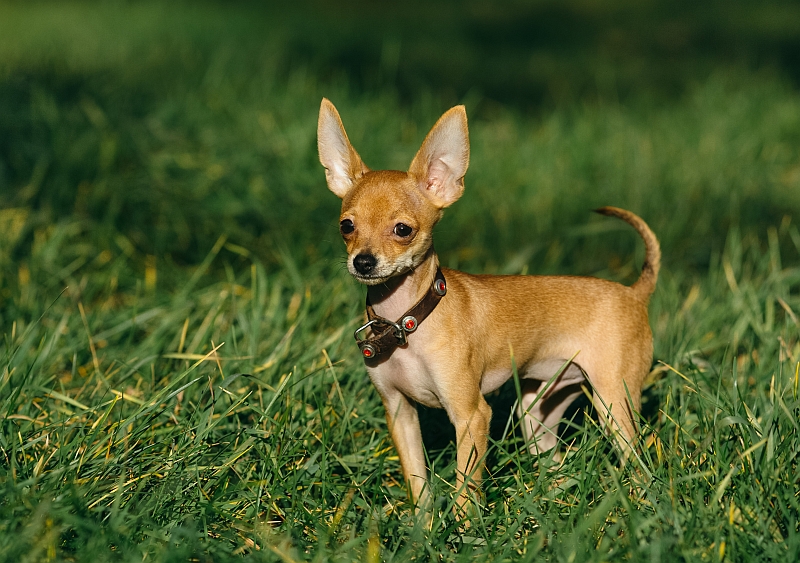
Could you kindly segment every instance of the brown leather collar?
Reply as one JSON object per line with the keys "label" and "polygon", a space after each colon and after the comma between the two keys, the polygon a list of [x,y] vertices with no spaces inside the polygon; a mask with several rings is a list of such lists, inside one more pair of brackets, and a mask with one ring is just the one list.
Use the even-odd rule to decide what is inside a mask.
{"label": "brown leather collar", "polygon": [[[447,291],[446,283],[442,271],[438,268],[433,282],[425,296],[403,315],[396,323],[375,314],[367,296],[366,309],[368,322],[355,331],[354,336],[357,343],[365,360],[374,360],[390,356],[396,348],[407,343],[407,334],[414,332],[423,321],[435,308]],[[358,334],[367,329],[371,329],[373,337],[362,339]]]}

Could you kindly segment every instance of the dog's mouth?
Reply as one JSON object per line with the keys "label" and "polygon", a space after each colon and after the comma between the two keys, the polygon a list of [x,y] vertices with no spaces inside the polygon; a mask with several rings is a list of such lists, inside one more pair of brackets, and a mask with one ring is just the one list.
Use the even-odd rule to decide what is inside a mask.
{"label": "dog's mouth", "polygon": [[400,274],[396,273],[389,275],[367,274],[367,275],[351,272],[351,273],[356,280],[366,285],[378,285],[386,282],[393,277]]}
{"label": "dog's mouth", "polygon": [[349,270],[351,274],[357,281],[366,285],[379,285],[387,282],[392,278],[402,275],[412,270],[415,266],[395,265],[395,267],[388,272],[386,267],[377,269],[367,273],[358,272],[354,267],[350,267]]}
{"label": "dog's mouth", "polygon": [[356,252],[352,253],[348,261],[348,269],[357,281],[366,285],[377,285],[385,283],[391,279],[408,273],[416,268],[427,256],[428,249],[426,248],[421,251],[418,249],[409,251],[392,260],[388,260],[379,256],[371,255],[372,260],[369,268],[364,268],[365,263],[357,264],[366,253]]}

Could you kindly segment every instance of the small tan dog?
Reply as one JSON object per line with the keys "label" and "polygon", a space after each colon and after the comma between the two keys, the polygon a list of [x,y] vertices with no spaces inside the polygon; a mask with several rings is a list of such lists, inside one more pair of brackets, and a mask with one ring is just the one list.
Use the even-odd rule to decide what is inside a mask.
{"label": "small tan dog", "polygon": [[513,359],[523,386],[520,413],[524,435],[532,452],[548,450],[557,444],[556,430],[566,408],[581,392],[581,383],[589,379],[596,409],[626,453],[637,434],[634,413],[640,409],[641,385],[651,366],[653,348],[647,306],[656,283],[660,262],[660,249],[656,237],[643,220],[628,211],[608,206],[597,211],[627,221],[645,241],[646,258],[640,278],[630,287],[597,278],[558,276],[508,276],[476,275],[440,268],[432,242],[432,230],[446,208],[462,196],[469,159],[468,129],[465,108],[459,105],[446,112],[430,131],[407,171],[370,171],[350,143],[337,110],[329,100],[322,100],[318,124],[318,150],[329,188],[343,201],[339,227],[348,251],[348,270],[359,281],[368,285],[367,302],[368,323],[355,333],[369,374],[385,405],[388,424],[414,502],[423,505],[427,499],[427,471],[416,404],[445,409],[457,432],[457,487],[460,506],[469,500],[465,483],[475,487],[480,481],[492,412],[483,395],[496,389],[511,377]]}

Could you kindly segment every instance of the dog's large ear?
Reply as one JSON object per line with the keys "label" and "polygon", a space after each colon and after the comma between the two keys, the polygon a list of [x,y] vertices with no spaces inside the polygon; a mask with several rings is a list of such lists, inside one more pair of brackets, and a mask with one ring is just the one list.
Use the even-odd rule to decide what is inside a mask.
{"label": "dog's large ear", "polygon": [[464,190],[463,179],[469,165],[469,144],[467,118],[464,105],[459,105],[448,110],[437,122],[428,134],[411,164],[408,172],[417,182],[421,190],[440,208],[447,207],[459,199]]}
{"label": "dog's large ear", "polygon": [[326,179],[330,190],[342,199],[360,177],[369,171],[354,148],[350,143],[338,112],[332,103],[324,97],[321,103],[318,125],[318,150],[320,161],[326,172]]}

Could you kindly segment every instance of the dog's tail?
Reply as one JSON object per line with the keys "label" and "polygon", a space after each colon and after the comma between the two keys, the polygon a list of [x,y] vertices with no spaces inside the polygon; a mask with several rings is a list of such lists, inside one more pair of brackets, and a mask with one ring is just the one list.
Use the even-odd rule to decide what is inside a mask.
{"label": "dog's tail", "polygon": [[643,239],[645,246],[645,259],[639,279],[631,286],[635,293],[643,300],[648,300],[655,288],[660,268],[661,256],[660,246],[656,237],[644,220],[633,213],[623,209],[608,206],[594,210],[599,214],[616,217],[633,226]]}

